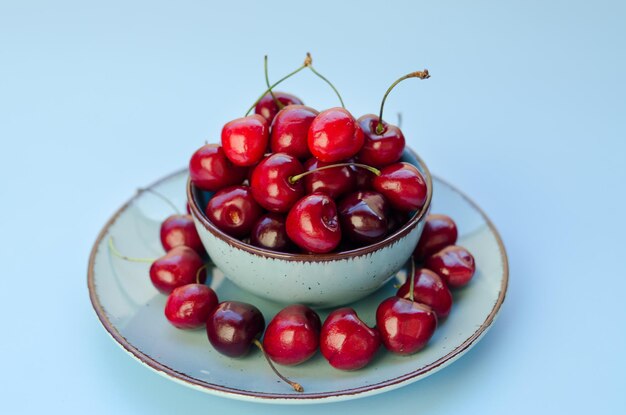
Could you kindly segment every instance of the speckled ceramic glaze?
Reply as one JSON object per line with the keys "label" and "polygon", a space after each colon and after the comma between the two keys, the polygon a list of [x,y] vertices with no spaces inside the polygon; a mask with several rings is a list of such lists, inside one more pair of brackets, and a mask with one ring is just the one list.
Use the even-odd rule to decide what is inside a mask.
{"label": "speckled ceramic glaze", "polygon": [[212,193],[198,190],[192,183],[188,183],[188,201],[198,232],[207,251],[218,268],[236,285],[256,295],[270,300],[287,304],[296,302],[318,307],[331,307],[350,303],[371,294],[396,274],[409,258],[417,243],[423,228],[424,218],[429,210],[432,196],[432,178],[424,162],[413,151],[405,150],[402,160],[416,166],[425,177],[428,188],[426,203],[420,211],[414,213],[411,218],[402,228],[378,243],[350,251],[320,255],[294,254],[279,253],[255,247],[229,236],[217,229],[205,215],[204,210]]}

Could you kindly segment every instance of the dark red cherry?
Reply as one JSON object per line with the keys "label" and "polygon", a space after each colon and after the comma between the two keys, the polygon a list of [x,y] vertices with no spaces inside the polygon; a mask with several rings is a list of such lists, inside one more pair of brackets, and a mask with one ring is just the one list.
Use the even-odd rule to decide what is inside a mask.
{"label": "dark red cherry", "polygon": [[427,194],[427,186],[424,178],[415,166],[404,162],[400,162],[388,166],[382,169],[380,176],[374,177],[373,182],[374,189],[383,195],[391,204],[395,209],[406,212],[416,211],[423,206],[426,200]]}
{"label": "dark red cherry", "polygon": [[425,346],[434,333],[437,326],[437,318],[435,313],[431,308],[426,305],[395,296],[386,299],[381,303],[377,309],[376,316],[377,327],[380,332],[382,342],[388,350],[396,354],[407,355],[415,353]]}
{"label": "dark red cherry", "polygon": [[396,162],[401,158],[405,145],[405,139],[400,129],[396,126],[382,122],[383,133],[378,134],[377,127],[381,123],[377,115],[368,114],[361,117],[357,120],[364,134],[364,144],[357,156],[359,162],[375,167],[383,167]]}
{"label": "dark red cherry", "polygon": [[250,188],[246,186],[231,186],[223,189],[217,192],[210,200],[206,208],[205,212],[209,220],[219,229],[229,235],[239,238],[248,235],[253,226],[263,213],[261,207],[257,204],[252,195]]}
{"label": "dark red cherry", "polygon": [[390,206],[383,196],[379,193],[371,191],[358,191],[345,196],[338,204],[339,217],[343,234],[351,240],[359,245],[371,244],[380,240],[388,233],[388,217],[390,213]]}
{"label": "dark red cherry", "polygon": [[303,105],[291,105],[284,108],[277,114],[272,123],[271,127],[270,144],[271,152],[276,153],[280,152],[289,154],[301,160],[311,157],[307,142],[307,138],[309,127],[314,118],[320,113],[317,110]]}
{"label": "dark red cherry", "polygon": [[191,180],[198,188],[209,191],[216,191],[224,187],[241,184],[246,177],[247,173],[247,168],[234,165],[226,156],[221,146],[216,144],[206,144],[196,151],[192,156],[189,163],[189,172]]}
{"label": "dark red cherry", "polygon": [[320,113],[313,121],[310,126],[308,133],[308,146],[311,153],[320,161],[332,163],[347,159],[357,154],[362,147],[364,139],[363,132],[353,116],[346,110],[342,108],[331,108]]}
{"label": "dark red cherry", "polygon": [[[170,250],[163,256],[155,260],[152,264],[149,271],[150,278],[154,286],[162,293],[169,293],[178,287],[196,282],[198,270],[203,266],[203,261],[196,251],[186,246],[178,246]],[[203,269],[200,273],[200,282],[204,281],[207,272]]]}
{"label": "dark red cherry", "polygon": [[225,124],[222,130],[221,137],[221,141],[224,152],[227,158],[233,163],[238,166],[251,166],[259,162],[263,157],[268,147],[269,139],[269,125],[266,119],[257,114],[236,119]]}
{"label": "dark red cherry", "polygon": [[395,232],[399,229],[406,224],[409,218],[404,212],[393,211],[388,217],[388,223],[387,234],[389,235]]}
{"label": "dark red cherry", "polygon": [[341,308],[330,313],[324,322],[320,336],[320,349],[322,354],[333,367],[343,370],[355,370],[366,366],[372,359],[380,346],[380,336],[377,329],[368,327],[357,315],[353,308]]}
{"label": "dark red cherry", "polygon": [[207,286],[202,284],[193,283],[178,287],[172,291],[168,297],[165,307],[165,315],[169,322],[179,329],[191,329],[201,327],[205,325],[210,314],[216,307],[218,303],[218,299],[214,290]]}
{"label": "dark red cherry", "polygon": [[341,240],[341,229],[339,225],[336,206],[333,200],[327,195],[320,193],[314,193],[299,200],[291,209],[287,217],[286,227],[287,233],[290,239],[301,248],[312,253],[324,253],[329,252],[336,248]]}
{"label": "dark red cherry", "polygon": [[273,318],[268,325],[263,338],[263,347],[268,356],[274,361],[283,365],[296,365],[305,361],[312,357],[316,352],[319,344],[319,340],[321,325],[320,319],[316,312],[307,306],[296,304],[285,307],[277,314]]}
{"label": "dark red cherry", "polygon": [[291,183],[289,177],[302,173],[304,169],[301,163],[294,157],[288,154],[282,153],[275,153],[261,161],[255,168],[252,174],[250,185],[254,198],[261,206],[270,211],[275,212],[287,212],[304,194],[304,189],[301,182]]}
{"label": "dark red cherry", "polygon": [[[270,125],[279,111],[278,105],[275,102],[271,94],[267,93],[257,104],[255,108],[255,113],[263,117],[264,117]],[[303,103],[301,100],[293,95],[283,92],[273,91],[274,95],[284,107],[291,105],[302,105]]]}
{"label": "dark red cherry", "polygon": [[[316,171],[305,176],[301,179],[304,183],[305,190],[307,194],[318,192],[324,193],[334,199],[344,194],[356,190],[355,174],[351,166],[337,166],[337,167]],[[325,163],[320,161],[315,158],[311,158],[305,162],[304,167],[305,171],[312,171],[322,167],[331,165],[334,163]]]}
{"label": "dark red cherry", "polygon": [[196,229],[191,215],[187,214],[183,215],[179,214],[170,215],[161,225],[160,230],[160,237],[163,248],[168,251],[177,246],[187,246],[193,249],[200,255],[204,255],[206,252]]}
{"label": "dark red cherry", "polygon": [[353,170],[355,179],[355,190],[373,190],[373,181],[375,174],[368,170],[357,166],[351,166],[350,168]]}
{"label": "dark red cherry", "polygon": [[[431,307],[436,314],[438,318],[443,318],[448,315],[452,306],[452,296],[450,291],[444,281],[437,274],[430,270],[423,268],[419,268],[415,270],[414,279],[414,301],[425,304]],[[401,298],[410,299],[410,275],[406,282],[399,288],[396,295]]]}
{"label": "dark red cherry", "polygon": [[420,261],[448,246],[456,244],[458,233],[455,222],[448,216],[440,214],[433,214],[426,217],[424,227],[419,241],[413,255],[416,260]]}
{"label": "dark red cherry", "polygon": [[275,213],[269,213],[260,217],[253,227],[250,234],[250,243],[255,246],[279,252],[291,252],[294,248],[293,244],[288,238],[286,230],[286,219],[283,215]]}
{"label": "dark red cherry", "polygon": [[257,307],[247,303],[232,301],[227,301],[219,304],[211,314],[208,319],[206,328],[209,341],[216,350],[222,354],[232,357],[241,357],[247,354],[254,340],[260,338],[265,326],[265,321],[263,315]]}
{"label": "dark red cherry", "polygon": [[468,250],[459,246],[449,246],[427,258],[425,262],[425,266],[439,275],[447,284],[450,288],[459,288],[466,285],[474,275],[476,267],[474,258]]}

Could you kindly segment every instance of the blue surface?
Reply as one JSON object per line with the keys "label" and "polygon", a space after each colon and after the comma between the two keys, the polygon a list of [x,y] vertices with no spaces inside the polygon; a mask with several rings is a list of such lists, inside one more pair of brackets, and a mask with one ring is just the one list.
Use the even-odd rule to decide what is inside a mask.
{"label": "blue surface", "polygon": [[[625,370],[626,266],[624,260],[626,153],[626,8],[624,2],[559,1],[471,2],[361,2],[349,5],[338,2],[264,2],[233,5],[167,1],[49,2],[24,0],[0,3],[0,214],[2,272],[0,366],[3,372],[0,391],[4,413],[237,413],[291,414],[297,409],[244,403],[206,395],[175,384],[140,366],[117,347],[100,326],[90,305],[85,281],[88,254],[97,233],[112,213],[140,187],[184,165],[193,151],[206,140],[217,142],[222,123],[242,114],[263,88],[262,57],[268,53],[273,80],[300,64],[306,51],[312,51],[316,68],[334,81],[354,115],[376,111],[385,87],[400,74],[426,67],[432,72],[429,81],[408,81],[389,96],[386,119],[394,120],[396,111],[404,113],[404,133],[435,173],[459,187],[479,203],[499,227],[511,258],[510,291],[498,321],[479,345],[452,366],[411,386],[370,398],[336,404],[298,408],[301,415],[320,412],[372,414],[392,410],[436,414],[481,413],[626,413]],[[337,105],[332,92],[308,73],[284,85],[317,109]]]}

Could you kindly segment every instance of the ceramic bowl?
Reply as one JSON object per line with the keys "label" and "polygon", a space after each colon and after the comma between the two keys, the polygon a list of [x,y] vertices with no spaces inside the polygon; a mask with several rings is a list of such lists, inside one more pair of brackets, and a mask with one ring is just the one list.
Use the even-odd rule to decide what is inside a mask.
{"label": "ceramic bowl", "polygon": [[409,221],[398,230],[381,241],[371,245],[348,251],[325,254],[312,254],[282,253],[255,247],[222,232],[206,217],[204,210],[213,193],[200,190],[189,181],[187,187],[188,202],[197,230],[206,249],[215,265],[237,286],[261,297],[281,303],[300,303],[321,308],[344,305],[360,299],[374,292],[397,273],[410,257],[422,232],[425,218],[430,209],[432,194],[432,179],[428,168],[415,152],[406,148],[401,160],[415,165],[425,178],[427,185],[427,197],[425,205],[418,211],[413,213]]}

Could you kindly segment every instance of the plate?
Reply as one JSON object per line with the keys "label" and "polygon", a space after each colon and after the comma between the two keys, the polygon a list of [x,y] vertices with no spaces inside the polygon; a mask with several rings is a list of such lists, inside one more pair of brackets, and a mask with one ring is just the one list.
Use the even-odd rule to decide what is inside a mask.
{"label": "plate", "polygon": [[[160,294],[152,285],[149,278],[149,264],[121,260],[109,253],[108,240],[112,237],[118,249],[128,256],[156,258],[164,254],[160,243],[159,232],[161,220],[173,213],[172,208],[150,192],[140,192],[123,205],[104,226],[93,247],[88,265],[88,287],[93,306],[104,328],[122,348],[143,365],[172,380],[201,391],[229,398],[259,402],[300,404],[329,402],[358,398],[388,391],[416,381],[436,372],[455,361],[476,344],[492,325],[505,298],[508,282],[508,264],[505,250],[497,230],[477,205],[455,188],[441,179],[433,177],[434,192],[431,212],[451,215],[460,230],[458,244],[468,248],[476,259],[477,271],[469,286],[454,292],[454,304],[449,317],[442,321],[426,348],[411,356],[399,356],[386,352],[382,346],[370,365],[358,371],[346,372],[333,369],[319,353],[308,361],[295,367],[279,367],[284,375],[300,383],[306,390],[302,393],[294,392],[275,376],[258,349],[241,359],[234,359],[218,354],[209,343],[204,330],[185,331],[174,328],[164,317],[165,295]],[[240,290],[226,278],[218,268],[209,269],[209,282],[221,300],[234,300],[252,303],[262,311],[267,322],[283,307]],[[368,325],[374,326],[376,306],[384,299],[396,293],[393,285],[406,280],[408,265],[392,281],[370,296],[351,305]],[[182,170],[160,180],[149,187],[170,199],[184,211],[187,170]],[[322,322],[330,310],[319,310]]]}

